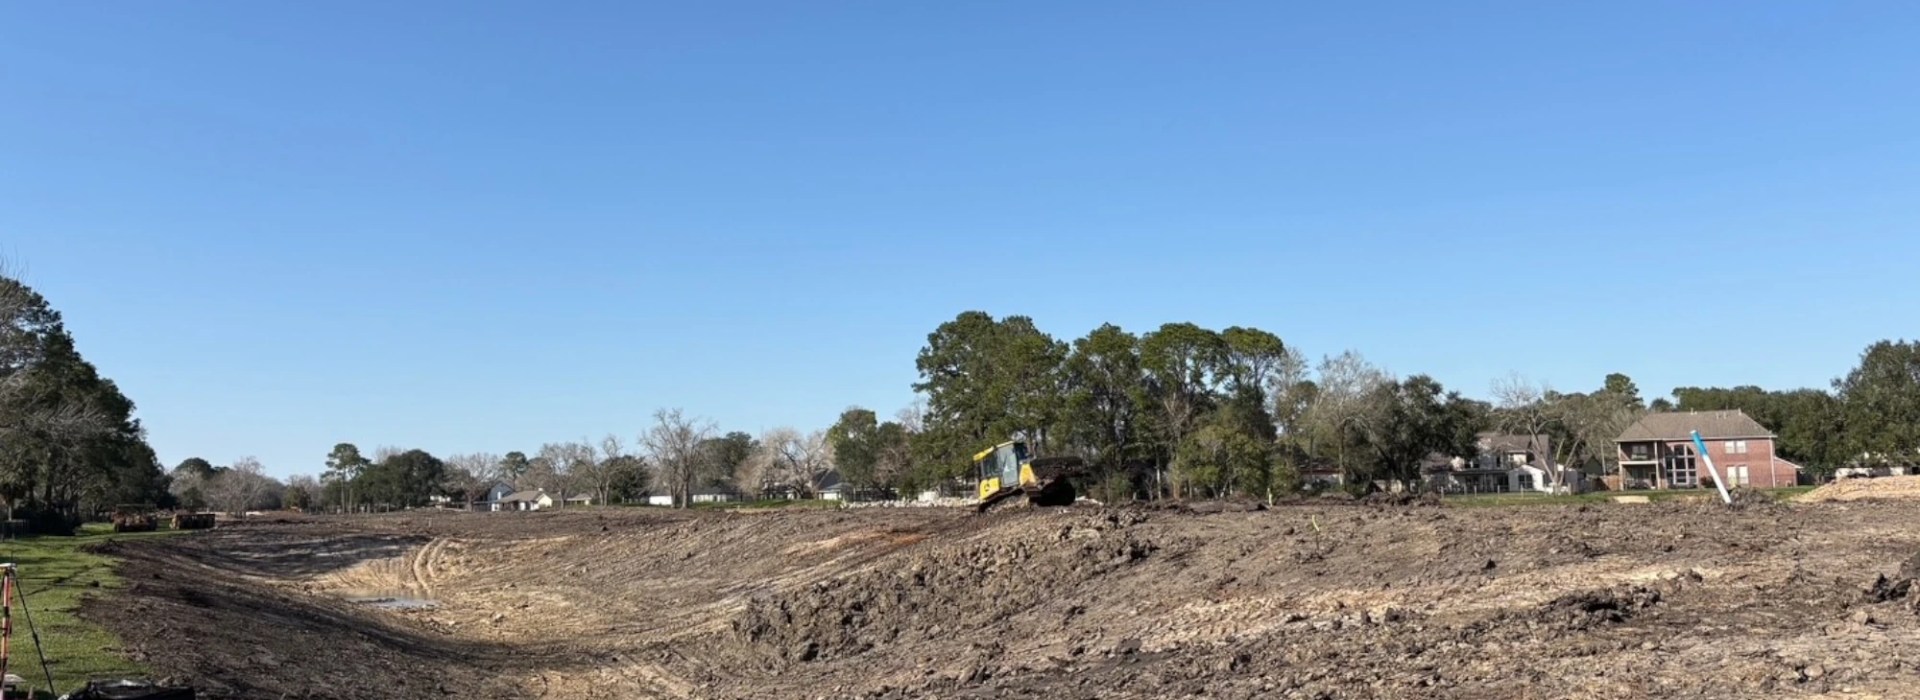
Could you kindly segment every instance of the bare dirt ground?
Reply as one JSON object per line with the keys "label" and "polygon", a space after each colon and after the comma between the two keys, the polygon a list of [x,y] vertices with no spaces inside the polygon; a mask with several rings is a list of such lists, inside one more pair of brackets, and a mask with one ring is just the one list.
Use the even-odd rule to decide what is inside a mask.
{"label": "bare dirt ground", "polygon": [[[132,591],[90,603],[85,613],[127,640],[126,652],[217,697],[863,698],[1156,698],[1169,696],[1343,698],[1913,697],[1920,684],[1920,591],[1908,581],[1920,573],[1920,511],[1907,502],[1720,505],[1702,503],[1469,509],[1345,504],[1202,513],[1180,508],[1019,509],[982,516],[948,508],[707,514],[607,509],[561,513],[416,515],[253,524],[117,546]],[[343,592],[401,588],[438,601],[432,610],[391,610],[343,601]]]}

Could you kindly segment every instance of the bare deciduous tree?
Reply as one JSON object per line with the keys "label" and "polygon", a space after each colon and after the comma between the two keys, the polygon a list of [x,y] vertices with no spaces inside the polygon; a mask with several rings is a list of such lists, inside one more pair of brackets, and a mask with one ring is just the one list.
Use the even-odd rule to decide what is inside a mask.
{"label": "bare deciduous tree", "polygon": [[[1526,438],[1530,450],[1547,462],[1543,467],[1553,488],[1558,490],[1565,486],[1566,472],[1583,464],[1595,464],[1604,467],[1616,460],[1613,439],[1642,413],[1637,403],[1603,392],[1595,394],[1559,394],[1546,385],[1516,374],[1494,383],[1492,392],[1498,407],[1497,425],[1502,431]],[[1542,443],[1551,442],[1550,451]]]}
{"label": "bare deciduous tree", "polygon": [[277,482],[265,475],[262,465],[255,457],[247,456],[238,460],[227,470],[218,474],[212,481],[212,499],[217,507],[228,513],[238,514],[265,506],[269,496],[280,488]]}
{"label": "bare deciduous tree", "polygon": [[762,447],[758,447],[744,460],[738,464],[731,478],[734,485],[748,499],[759,499],[766,493],[769,486],[772,469],[773,455]]}
{"label": "bare deciduous tree", "polygon": [[597,454],[589,454],[584,462],[573,469],[577,487],[591,493],[595,503],[609,503],[610,495],[614,485],[621,476],[619,472],[625,458],[631,457],[621,438],[610,433],[600,440]]}
{"label": "bare deciduous tree", "polygon": [[640,441],[649,453],[651,463],[656,471],[654,481],[669,492],[676,506],[685,507],[691,502],[691,490],[699,483],[703,463],[701,445],[715,430],[712,423],[703,419],[686,417],[682,409],[659,409],[654,415],[654,424],[641,435]]}
{"label": "bare deciduous tree", "polygon": [[499,479],[498,468],[501,459],[500,455],[488,453],[455,454],[444,461],[447,467],[443,489],[446,493],[459,495],[469,503],[485,498],[486,494]]}
{"label": "bare deciduous tree", "polygon": [[[1323,358],[1317,370],[1317,390],[1313,392],[1306,419],[1312,438],[1310,451],[1334,454],[1343,472],[1353,473],[1354,468],[1349,455],[1348,429],[1369,409],[1368,400],[1376,388],[1392,380],[1391,375],[1370,363],[1357,352],[1349,350],[1338,355]],[[1323,449],[1330,444],[1332,450]]]}
{"label": "bare deciduous tree", "polygon": [[211,506],[214,496],[212,479],[204,478],[200,473],[189,470],[178,470],[173,474],[169,484],[169,492],[179,503],[181,507],[191,511],[197,511]]}
{"label": "bare deciduous tree", "polygon": [[1314,392],[1303,390],[1309,381],[1310,372],[1306,357],[1297,349],[1290,346],[1284,349],[1269,380],[1268,393],[1268,409],[1275,422],[1276,434],[1283,438],[1289,437],[1300,429]]}
{"label": "bare deciduous tree", "polygon": [[755,457],[748,460],[758,465],[748,470],[759,472],[762,483],[784,488],[801,497],[811,498],[816,496],[833,467],[832,453],[824,430],[803,434],[793,428],[782,427],[770,430],[761,435]]}
{"label": "bare deciduous tree", "polygon": [[293,475],[286,480],[282,498],[283,506],[290,509],[307,510],[318,505],[322,486],[314,476],[308,475]]}
{"label": "bare deciduous tree", "polygon": [[1498,409],[1496,425],[1503,432],[1519,437],[1529,450],[1544,462],[1539,468],[1544,472],[1551,490],[1558,492],[1565,488],[1565,477],[1560,465],[1566,463],[1568,455],[1555,452],[1571,448],[1565,439],[1549,448],[1554,434],[1564,434],[1566,423],[1563,404],[1553,399],[1552,390],[1545,383],[1537,383],[1516,373],[1493,383],[1492,393]]}
{"label": "bare deciduous tree", "polygon": [[528,475],[532,487],[546,490],[555,499],[562,502],[574,490],[576,481],[582,477],[582,470],[590,471],[595,461],[593,448],[584,441],[579,442],[551,443],[543,445],[534,459]]}
{"label": "bare deciduous tree", "polygon": [[559,485],[561,504],[564,508],[564,499],[594,488],[598,472],[599,461],[596,457],[595,447],[583,438],[580,442],[564,443],[564,461],[563,477]]}
{"label": "bare deciduous tree", "polygon": [[925,428],[926,404],[924,400],[917,400],[902,408],[896,413],[895,420],[908,434],[918,434],[924,432]]}

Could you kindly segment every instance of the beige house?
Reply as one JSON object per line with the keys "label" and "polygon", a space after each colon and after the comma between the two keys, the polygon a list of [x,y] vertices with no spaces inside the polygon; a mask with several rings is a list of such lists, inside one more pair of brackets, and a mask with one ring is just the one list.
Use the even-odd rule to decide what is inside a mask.
{"label": "beige house", "polygon": [[536,511],[553,507],[556,501],[542,489],[515,492],[500,501],[500,510]]}

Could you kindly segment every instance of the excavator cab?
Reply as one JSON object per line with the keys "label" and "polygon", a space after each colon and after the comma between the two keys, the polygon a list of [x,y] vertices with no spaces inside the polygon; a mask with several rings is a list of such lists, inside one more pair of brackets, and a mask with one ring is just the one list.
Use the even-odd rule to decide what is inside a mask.
{"label": "excavator cab", "polygon": [[1004,487],[1016,487],[1033,480],[1031,470],[1022,468],[1029,460],[1026,443],[1017,441],[1000,443],[977,454],[973,458],[977,482],[979,498],[984,501]]}
{"label": "excavator cab", "polygon": [[1076,496],[1070,477],[1081,472],[1082,462],[1075,457],[1032,458],[1025,442],[1010,441],[998,444],[974,455],[973,463],[979,501],[977,509],[982,512],[1010,498],[1023,495],[1036,505],[1070,505]]}

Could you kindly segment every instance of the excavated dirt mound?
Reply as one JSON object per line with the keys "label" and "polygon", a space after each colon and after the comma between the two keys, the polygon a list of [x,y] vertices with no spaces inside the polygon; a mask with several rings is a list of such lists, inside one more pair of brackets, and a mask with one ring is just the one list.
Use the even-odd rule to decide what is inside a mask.
{"label": "excavated dirt mound", "polygon": [[1891,477],[1842,479],[1810,491],[1795,498],[1797,502],[1812,503],[1832,501],[1849,501],[1873,499],[1898,499],[1903,500],[1920,499],[1920,476],[1893,476]]}
{"label": "excavated dirt mound", "polygon": [[[976,515],[955,508],[683,514],[653,510],[370,517],[236,527],[117,546],[133,589],[90,602],[83,614],[121,634],[129,652],[164,673],[199,683],[210,697],[859,698],[1591,698],[1902,697],[1920,678],[1910,652],[1919,641],[1920,514],[1899,502],[1728,508],[1703,503],[1461,510],[1408,504],[1297,505],[1274,508],[1030,508]],[[402,591],[431,605],[390,609],[347,599],[365,589]]]}

